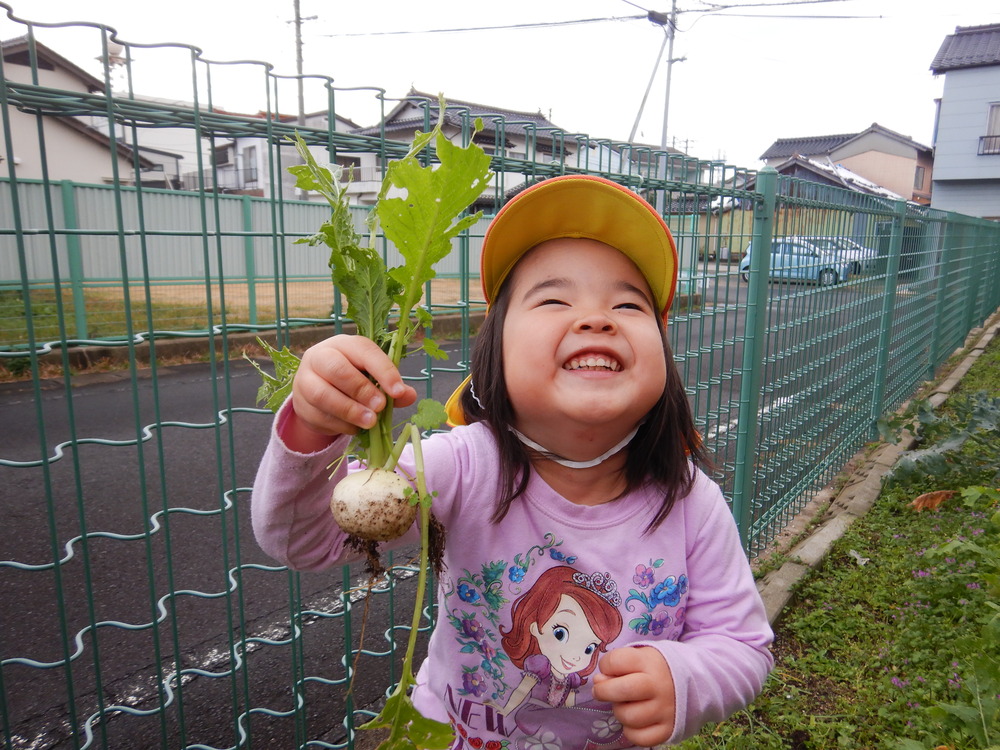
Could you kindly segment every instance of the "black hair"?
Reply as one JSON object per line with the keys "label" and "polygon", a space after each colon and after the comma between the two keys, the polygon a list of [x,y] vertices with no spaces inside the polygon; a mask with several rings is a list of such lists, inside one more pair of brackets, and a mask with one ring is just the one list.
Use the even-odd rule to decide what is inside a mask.
{"label": "black hair", "polygon": [[[669,514],[675,503],[689,493],[696,479],[691,462],[711,470],[712,463],[694,424],[692,412],[666,336],[663,320],[657,316],[666,367],[666,380],[664,390],[629,445],[624,470],[626,485],[623,495],[648,485],[660,488],[664,493],[660,507],[647,527],[646,532],[654,531]],[[530,461],[527,449],[508,427],[514,425],[514,413],[507,391],[503,365],[502,333],[513,285],[509,276],[502,285],[478,334],[472,355],[472,384],[462,392],[461,403],[467,424],[484,421],[493,434],[498,446],[500,470],[500,492],[492,518],[495,524],[505,517],[513,501],[526,490],[530,473]]]}

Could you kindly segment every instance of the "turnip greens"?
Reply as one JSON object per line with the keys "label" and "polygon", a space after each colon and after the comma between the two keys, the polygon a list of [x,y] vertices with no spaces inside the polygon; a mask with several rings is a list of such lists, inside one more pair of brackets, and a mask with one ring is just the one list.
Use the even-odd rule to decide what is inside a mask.
{"label": "turnip greens", "polygon": [[[482,216],[465,213],[491,180],[490,158],[478,145],[456,146],[442,132],[446,102],[439,100],[439,120],[429,133],[418,133],[406,157],[389,163],[376,203],[367,216],[368,240],[356,232],[349,207],[346,184],[341,183],[341,170],[320,167],[298,133],[294,143],[304,163],[288,168],[297,177],[296,188],[320,193],[331,205],[331,217],[314,236],[297,241],[312,246],[324,245],[331,250],[329,263],[333,283],[347,299],[347,314],[356,324],[358,333],[376,342],[398,367],[418,333],[431,326],[431,314],[420,304],[426,283],[435,276],[434,266],[450,252],[453,239]],[[392,471],[407,440],[413,444],[416,476],[409,479],[416,484],[394,502],[410,509],[410,518],[396,535],[412,525],[414,507],[420,510],[421,556],[413,618],[400,681],[380,714],[361,728],[388,728],[389,736],[379,747],[386,750],[443,749],[450,746],[454,736],[450,726],[421,716],[410,701],[409,690],[415,683],[412,665],[427,580],[431,497],[423,473],[420,431],[436,428],[446,419],[442,405],[427,398],[419,403],[416,414],[402,426],[393,426],[393,401],[386,395],[387,405],[373,428],[359,432],[347,452],[358,457],[373,474]],[[264,381],[257,398],[275,412],[288,397],[300,359],[286,347],[278,350],[261,341],[276,368],[273,376],[258,368]],[[375,243],[380,228],[385,238],[396,247],[405,264],[388,269]],[[352,527],[346,530],[371,544],[389,538],[383,530],[367,535]],[[424,336],[418,345],[431,356],[444,357],[432,339]],[[433,144],[437,164],[422,164],[419,156]],[[336,501],[330,506],[340,522]],[[473,135],[483,128],[477,119]],[[368,512],[354,513],[354,518],[368,516]],[[395,318],[395,328],[390,328],[390,318]]]}

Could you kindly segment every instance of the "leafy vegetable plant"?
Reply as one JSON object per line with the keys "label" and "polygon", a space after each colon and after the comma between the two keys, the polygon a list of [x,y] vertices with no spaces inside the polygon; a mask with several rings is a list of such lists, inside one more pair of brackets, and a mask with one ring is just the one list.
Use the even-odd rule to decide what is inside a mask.
{"label": "leafy vegetable plant", "polygon": [[[431,314],[420,305],[425,284],[435,276],[434,265],[449,253],[453,238],[477,221],[481,214],[461,216],[490,182],[490,157],[473,142],[463,148],[448,141],[442,131],[445,102],[439,100],[439,121],[429,133],[418,133],[406,157],[389,164],[375,205],[367,217],[368,241],[356,231],[348,207],[347,188],[338,172],[319,166],[298,134],[294,141],[304,163],[288,168],[297,178],[296,187],[320,193],[331,204],[331,217],[316,234],[298,242],[329,247],[332,282],[347,298],[347,314],[356,324],[358,333],[376,342],[398,367],[417,333],[431,324]],[[421,538],[421,554],[414,613],[400,681],[379,716],[361,728],[389,728],[389,736],[379,747],[388,750],[448,748],[454,738],[451,726],[422,717],[409,699],[409,690],[415,683],[412,666],[429,565],[431,495],[424,479],[420,431],[439,426],[445,419],[444,407],[429,398],[419,402],[417,413],[400,428],[394,440],[393,403],[386,393],[387,404],[374,427],[357,434],[348,450],[367,467],[338,483],[330,507],[342,528],[374,549],[374,543],[398,537],[411,526],[419,509]],[[264,380],[257,397],[275,411],[288,396],[300,360],[286,348],[278,350],[261,341],[275,365],[274,376],[258,368]],[[415,489],[394,472],[405,442],[412,442],[416,469]],[[378,228],[399,251],[406,263],[388,269],[376,247]],[[433,143],[438,164],[424,165],[418,157]],[[432,356],[443,356],[432,339],[424,337],[419,346]],[[390,329],[389,318],[395,311],[396,327]],[[478,119],[473,134],[483,127]]]}

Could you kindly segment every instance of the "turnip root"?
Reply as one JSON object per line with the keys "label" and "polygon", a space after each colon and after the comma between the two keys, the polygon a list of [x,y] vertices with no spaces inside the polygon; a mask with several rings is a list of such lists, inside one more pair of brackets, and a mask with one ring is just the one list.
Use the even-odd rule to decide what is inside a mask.
{"label": "turnip root", "polygon": [[397,538],[407,531],[413,524],[417,513],[417,505],[410,503],[409,499],[412,489],[405,479],[391,471],[377,468],[363,470],[347,476],[336,485],[331,501],[331,510],[337,523],[345,532],[370,541],[386,541]]}

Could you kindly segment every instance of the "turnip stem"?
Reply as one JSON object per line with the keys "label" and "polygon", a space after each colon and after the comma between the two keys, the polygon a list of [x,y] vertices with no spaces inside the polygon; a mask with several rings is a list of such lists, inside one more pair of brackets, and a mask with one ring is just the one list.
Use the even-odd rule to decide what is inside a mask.
{"label": "turnip stem", "polygon": [[[440,729],[435,731],[434,744],[417,744],[413,741],[404,739],[409,737],[414,714],[408,691],[417,683],[413,671],[413,662],[423,609],[424,598],[426,594],[429,564],[430,495],[426,486],[419,428],[413,424],[408,424],[403,430],[403,435],[413,443],[417,490],[420,499],[419,512],[421,543],[419,567],[413,617],[399,681],[379,716],[360,728],[384,727],[389,729],[389,737],[379,745],[379,750],[387,750],[395,748],[430,747],[449,747],[454,737],[453,730],[446,724],[440,724]],[[428,732],[428,726],[424,723],[421,731]],[[409,705],[408,711],[403,705]]]}
{"label": "turnip stem", "polygon": [[379,415],[375,424],[369,431],[368,468],[376,468],[385,466],[392,452],[393,443],[392,432],[392,424],[394,405],[392,398],[385,394],[386,405]]}
{"label": "turnip stem", "polygon": [[410,438],[410,433],[408,429],[404,429],[395,443],[390,454],[382,468],[388,471],[394,471],[402,452]]}
{"label": "turnip stem", "polygon": [[425,480],[420,431],[416,425],[408,425],[413,446],[417,488],[419,499],[419,515],[421,542],[415,606],[408,644],[404,659],[403,674],[412,675],[412,663],[422,611],[422,605],[425,595],[429,562],[429,541],[430,497]]}

